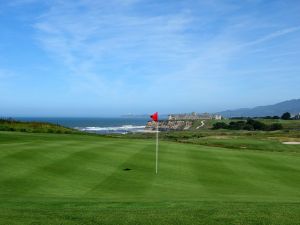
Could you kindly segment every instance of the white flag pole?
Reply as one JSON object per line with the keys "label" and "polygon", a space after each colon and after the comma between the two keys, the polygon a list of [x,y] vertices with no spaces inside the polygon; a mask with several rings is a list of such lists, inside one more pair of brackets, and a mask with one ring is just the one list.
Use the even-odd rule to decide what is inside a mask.
{"label": "white flag pole", "polygon": [[156,126],[157,124],[156,131],[156,174],[158,174],[158,122],[159,124],[158,120],[157,122]]}

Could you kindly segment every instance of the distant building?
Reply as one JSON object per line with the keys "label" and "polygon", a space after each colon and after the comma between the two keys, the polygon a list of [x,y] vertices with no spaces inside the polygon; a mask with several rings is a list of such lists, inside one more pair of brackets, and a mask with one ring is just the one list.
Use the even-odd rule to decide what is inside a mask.
{"label": "distant building", "polygon": [[211,114],[207,113],[197,114],[199,113],[191,112],[193,113],[176,114],[171,114],[168,116],[168,120],[201,120],[201,119],[205,120],[209,120],[213,119],[220,120],[222,119],[222,116],[220,115]]}
{"label": "distant building", "polygon": [[213,119],[217,120],[221,120],[222,118],[222,116],[220,115],[215,115],[215,118]]}
{"label": "distant building", "polygon": [[300,120],[300,113],[296,115],[293,117],[293,119]]}

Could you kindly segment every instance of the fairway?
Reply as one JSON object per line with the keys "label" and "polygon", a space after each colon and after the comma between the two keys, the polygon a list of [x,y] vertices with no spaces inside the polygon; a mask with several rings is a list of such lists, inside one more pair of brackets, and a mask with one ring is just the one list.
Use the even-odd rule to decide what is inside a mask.
{"label": "fairway", "polygon": [[300,155],[296,152],[284,151],[284,144],[281,152],[274,152],[258,150],[235,149],[169,142],[161,142],[159,152],[159,174],[155,176],[155,140],[141,140],[110,138],[97,136],[68,134],[34,134],[11,132],[0,132],[0,224],[193,224],[300,224]]}

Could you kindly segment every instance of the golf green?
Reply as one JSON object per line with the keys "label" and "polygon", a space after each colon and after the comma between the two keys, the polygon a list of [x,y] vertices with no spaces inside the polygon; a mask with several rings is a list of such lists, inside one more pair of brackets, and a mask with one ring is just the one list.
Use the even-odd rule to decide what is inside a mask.
{"label": "golf green", "polygon": [[0,132],[0,224],[139,224],[300,224],[300,153],[247,150],[233,150],[226,148],[168,142],[161,142],[159,149],[159,173],[155,175],[155,140],[141,140],[110,138],[86,135],[34,134],[11,132]]}

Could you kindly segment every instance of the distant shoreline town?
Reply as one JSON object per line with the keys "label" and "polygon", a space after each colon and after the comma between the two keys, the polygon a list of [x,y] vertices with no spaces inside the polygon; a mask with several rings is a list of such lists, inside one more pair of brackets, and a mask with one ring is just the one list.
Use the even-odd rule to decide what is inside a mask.
{"label": "distant shoreline town", "polygon": [[[201,114],[194,112],[190,113],[176,114],[171,114],[165,119],[161,119],[159,122],[159,130],[161,131],[178,130],[189,130],[193,128],[196,129],[204,128],[206,126],[206,122],[204,121],[211,120],[222,120],[222,116],[217,114],[203,113],[199,113]],[[147,130],[154,130],[157,124],[153,121],[148,121],[148,122],[145,128]]]}
{"label": "distant shoreline town", "polygon": [[[215,117],[213,116],[221,116],[225,118],[242,117],[252,117],[281,116],[283,113],[288,112],[290,113],[292,117],[298,117],[300,110],[300,99],[291,99],[293,100],[288,100],[271,105],[259,106],[252,108],[247,108],[233,109],[217,112],[197,114],[199,113],[189,113],[169,114],[171,115],[165,114],[160,114],[160,119],[166,119],[170,117],[174,117],[179,119],[210,119]],[[120,117],[124,118],[149,118],[149,114],[137,115],[131,113]],[[217,119],[219,118],[214,118]]]}
{"label": "distant shoreline town", "polygon": [[213,119],[217,120],[221,120],[223,116],[216,114],[205,113],[199,114],[195,112],[191,112],[193,113],[176,114],[172,114],[168,115],[168,120],[202,120],[200,119],[207,120]]}
{"label": "distant shoreline town", "polygon": [[[300,120],[300,113],[296,114],[291,114],[287,112],[282,115],[281,117],[277,116],[253,117],[233,117],[229,119],[222,116],[218,114],[202,113],[201,114],[194,112],[191,113],[173,114],[168,115],[167,119],[160,119],[159,122],[158,128],[160,131],[183,130],[189,130],[191,129],[196,130],[204,128],[213,127],[217,124],[217,125],[221,124],[223,128],[228,125],[223,122],[217,122],[223,120],[237,119],[251,121],[255,121],[252,119],[273,119],[278,120],[276,119],[291,120]],[[145,126],[145,130],[147,131],[155,130],[157,125],[155,121],[151,121],[149,120]]]}

